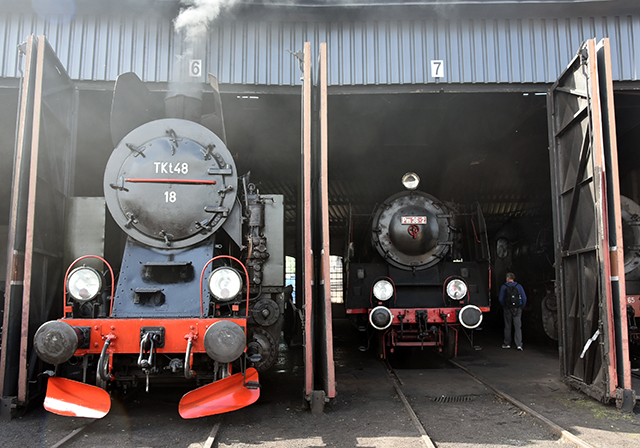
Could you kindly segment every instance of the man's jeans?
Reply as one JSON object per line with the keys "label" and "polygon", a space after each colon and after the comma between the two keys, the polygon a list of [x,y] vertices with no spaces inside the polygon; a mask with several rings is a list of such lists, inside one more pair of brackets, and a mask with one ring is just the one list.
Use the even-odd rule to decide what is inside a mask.
{"label": "man's jeans", "polygon": [[503,309],[504,315],[504,345],[511,345],[511,341],[512,325],[514,329],[514,341],[516,347],[522,347],[522,327],[521,323],[522,309],[523,308],[519,307],[518,308],[508,309]]}

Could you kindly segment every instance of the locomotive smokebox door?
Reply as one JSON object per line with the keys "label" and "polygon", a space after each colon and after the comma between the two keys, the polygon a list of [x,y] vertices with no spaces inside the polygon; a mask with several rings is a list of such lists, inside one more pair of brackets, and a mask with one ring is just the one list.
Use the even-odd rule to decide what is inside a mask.
{"label": "locomotive smokebox door", "polygon": [[111,155],[105,171],[104,190],[107,204],[116,222],[130,236],[139,242],[160,249],[177,249],[191,246],[206,239],[222,226],[234,207],[237,184],[237,175],[234,162],[224,143],[212,132],[199,124],[180,119],[163,119],[144,124],[124,137]]}
{"label": "locomotive smokebox door", "polygon": [[396,267],[407,270],[414,269],[426,269],[438,263],[448,253],[451,243],[451,232],[450,217],[440,205],[436,198],[420,191],[400,192],[388,198],[378,209],[374,217],[372,235],[373,244],[383,258]]}
{"label": "locomotive smokebox door", "polygon": [[389,225],[389,238],[395,247],[404,254],[411,256],[417,256],[431,251],[437,244],[437,239],[439,232],[437,218],[433,213],[425,211],[424,208],[415,206],[407,206],[399,209],[393,216]]}

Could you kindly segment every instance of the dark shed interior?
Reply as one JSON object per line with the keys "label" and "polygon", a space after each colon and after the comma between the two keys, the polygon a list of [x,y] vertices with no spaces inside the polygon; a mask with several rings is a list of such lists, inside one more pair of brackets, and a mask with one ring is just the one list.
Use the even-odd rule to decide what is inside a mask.
{"label": "dark shed interior", "polygon": [[[465,204],[480,203],[491,230],[496,231],[511,220],[525,217],[540,222],[550,219],[548,151],[545,96],[540,94],[492,93],[448,93],[342,94],[329,96],[329,183],[332,253],[342,255],[345,229],[349,214],[355,217],[355,224],[365,224],[377,204],[402,188],[399,178],[408,171],[415,171],[421,178],[420,189],[443,200]],[[251,179],[265,192],[284,193],[287,203],[288,239],[295,238],[295,207],[300,167],[300,96],[293,94],[261,94],[249,95],[226,93],[222,98],[229,147],[234,155],[240,172],[251,171]],[[101,174],[112,149],[108,124],[109,120],[111,91],[80,91],[75,196],[102,196]]]}

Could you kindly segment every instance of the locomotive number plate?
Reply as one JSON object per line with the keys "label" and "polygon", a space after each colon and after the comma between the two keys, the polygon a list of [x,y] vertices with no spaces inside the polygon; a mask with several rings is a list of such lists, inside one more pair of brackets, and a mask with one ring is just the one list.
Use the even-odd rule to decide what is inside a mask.
{"label": "locomotive number plate", "polygon": [[405,225],[420,224],[426,224],[427,222],[427,217],[425,216],[403,216],[401,219],[401,224]]}

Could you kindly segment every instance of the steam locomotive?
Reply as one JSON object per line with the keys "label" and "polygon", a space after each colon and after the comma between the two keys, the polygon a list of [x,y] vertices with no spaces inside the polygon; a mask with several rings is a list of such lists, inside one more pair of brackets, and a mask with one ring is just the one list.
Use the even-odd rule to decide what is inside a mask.
{"label": "steam locomotive", "polygon": [[103,184],[106,204],[115,222],[127,236],[118,276],[105,258],[93,255],[79,257],[66,272],[62,318],[44,323],[34,335],[34,348],[41,360],[56,367],[48,379],[44,408],[59,415],[101,418],[109,412],[111,401],[109,391],[125,392],[134,387],[166,383],[200,386],[182,397],[178,411],[183,418],[194,418],[227,412],[253,404],[260,396],[259,373],[276,362],[285,301],[283,232],[284,210],[282,195],[262,195],[247,175],[239,177],[233,157],[222,138],[224,130],[221,109],[202,115],[200,99],[181,94],[168,95],[164,118],[144,119],[154,107],[131,111],[133,97],[149,100],[148,90],[133,73],[119,76],[112,108],[112,133],[123,134],[107,162]]}
{"label": "steam locomotive", "polygon": [[345,269],[346,286],[345,295],[346,313],[353,324],[362,332],[378,334],[380,356],[385,358],[398,347],[434,347],[448,359],[456,355],[460,328],[475,329],[482,323],[482,313],[490,311],[489,270],[490,260],[484,219],[479,206],[465,211],[462,206],[441,202],[431,195],[417,190],[420,178],[414,173],[406,173],[401,181],[407,190],[389,197],[376,209],[369,232],[371,236],[370,245],[350,241]]}

